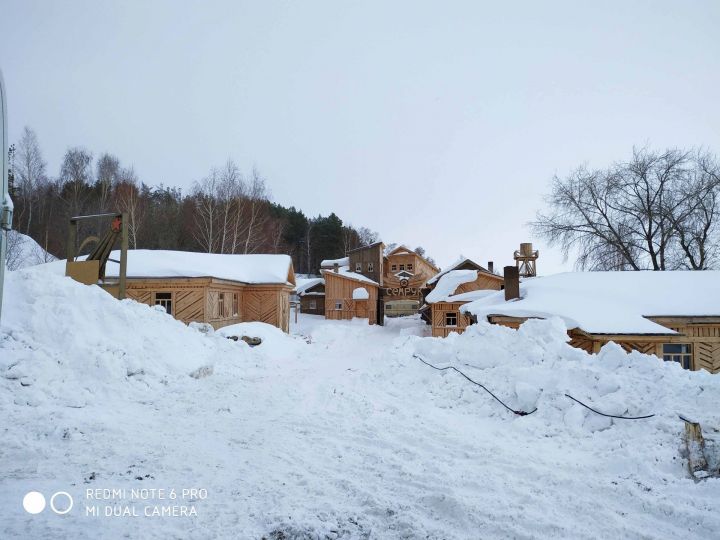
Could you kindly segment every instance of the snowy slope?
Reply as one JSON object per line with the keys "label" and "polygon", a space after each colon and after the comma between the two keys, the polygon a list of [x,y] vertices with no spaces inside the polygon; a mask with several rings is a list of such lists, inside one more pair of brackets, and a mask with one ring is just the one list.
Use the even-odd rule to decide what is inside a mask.
{"label": "snowy slope", "polygon": [[[188,328],[157,310],[128,301],[117,302],[95,287],[87,287],[57,276],[42,282],[32,271],[10,273],[0,344],[0,398],[2,445],[0,449],[0,538],[439,538],[715,538],[720,527],[720,479],[693,483],[680,452],[681,412],[703,423],[711,450],[720,443],[720,376],[684,371],[677,365],[608,345],[596,358],[567,345],[564,325],[557,319],[527,322],[519,331],[483,324],[443,340],[425,337],[427,329],[418,318],[391,319],[386,327],[368,326],[365,321],[326,321],[321,317],[303,314],[291,337],[257,323],[234,329],[249,334],[263,332],[264,344],[254,348]],[[197,508],[197,517],[86,517],[81,510],[86,488],[207,488],[208,498],[188,502]],[[23,512],[19,501],[29,489],[49,493],[63,489],[74,495],[78,508],[62,518],[48,511],[33,517]],[[454,365],[488,386],[514,408],[538,411],[518,418],[456,373],[431,369],[412,355],[440,366]],[[593,414],[564,396],[566,392],[610,414],[657,416],[643,421],[612,420]]]}

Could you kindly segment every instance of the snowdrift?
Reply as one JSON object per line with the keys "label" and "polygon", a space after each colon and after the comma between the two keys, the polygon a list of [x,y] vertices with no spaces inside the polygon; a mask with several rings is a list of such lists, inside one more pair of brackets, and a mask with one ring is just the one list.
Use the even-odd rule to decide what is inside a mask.
{"label": "snowdrift", "polygon": [[[417,318],[391,319],[385,327],[369,326],[365,320],[333,321],[303,315],[290,336],[261,323],[247,323],[208,333],[200,325],[186,326],[159,310],[130,301],[119,302],[98,288],[32,269],[9,273],[0,342],[0,409],[3,413],[0,473],[0,537],[48,538],[390,538],[715,538],[720,527],[720,478],[694,483],[681,452],[682,423],[677,412],[702,423],[710,449],[717,457],[720,422],[720,378],[608,345],[595,357],[570,346],[561,320],[528,320],[518,331],[482,323],[444,339],[427,337],[427,327]],[[196,502],[197,518],[157,519],[91,518],[80,514],[27,516],[18,502],[25,492],[67,490],[80,502],[86,488],[134,488],[207,488],[209,499]],[[514,409],[537,412],[518,417],[456,372],[431,369],[415,356],[439,367],[454,366],[485,386]],[[563,395],[567,393],[603,412],[623,416],[655,415],[645,420],[611,419],[591,412]],[[264,344],[253,348],[222,336],[235,333],[262,336]]]}
{"label": "snowdrift", "polygon": [[211,366],[225,353],[229,365],[231,360],[241,362],[246,350],[211,334],[206,336],[176,320],[162,310],[129,300],[119,302],[98,287],[82,285],[70,279],[34,269],[7,273],[0,344],[0,379],[6,398],[33,406],[52,398],[68,406],[83,407],[95,396],[104,392],[118,392],[116,385],[132,381],[154,386],[167,383],[169,379],[187,376],[202,367]]}

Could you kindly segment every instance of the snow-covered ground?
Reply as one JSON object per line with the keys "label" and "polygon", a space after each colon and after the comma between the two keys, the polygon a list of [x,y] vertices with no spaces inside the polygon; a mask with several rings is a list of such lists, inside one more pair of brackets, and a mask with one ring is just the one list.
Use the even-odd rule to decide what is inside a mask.
{"label": "snow-covered ground", "polygon": [[[596,358],[568,346],[561,321],[529,321],[518,331],[483,324],[446,339],[427,338],[427,328],[416,318],[391,319],[385,328],[302,315],[289,336],[255,323],[236,330],[263,334],[263,344],[255,348],[183,325],[161,311],[129,301],[117,302],[97,288],[31,269],[8,274],[0,347],[0,538],[285,538],[717,538],[720,530],[720,479],[693,482],[681,453],[682,413],[703,423],[711,455],[716,456],[720,410],[720,376],[683,371],[680,367],[610,345]],[[76,503],[67,515],[25,513],[22,496],[33,489],[46,495],[66,490]],[[517,409],[538,411],[519,418],[455,372],[433,370],[412,355],[437,365],[455,365]],[[564,396],[566,392],[606,412],[621,415],[657,414],[648,420],[613,420],[593,414]],[[174,505],[193,509],[197,516],[143,517],[144,510]],[[107,517],[86,515],[86,507],[133,509],[141,516]],[[130,500],[131,488],[165,489],[165,499]],[[87,490],[127,489],[120,499],[87,500]],[[182,498],[181,489],[207,489]],[[179,499],[167,498],[173,488]]]}

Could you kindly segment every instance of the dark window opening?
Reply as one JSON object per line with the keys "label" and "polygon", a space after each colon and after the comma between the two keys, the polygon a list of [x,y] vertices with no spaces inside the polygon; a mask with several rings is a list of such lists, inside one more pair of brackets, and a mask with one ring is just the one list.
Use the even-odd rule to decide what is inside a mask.
{"label": "dark window opening", "polygon": [[155,305],[159,305],[163,306],[168,314],[172,315],[172,293],[168,292],[156,292],[155,295]]}

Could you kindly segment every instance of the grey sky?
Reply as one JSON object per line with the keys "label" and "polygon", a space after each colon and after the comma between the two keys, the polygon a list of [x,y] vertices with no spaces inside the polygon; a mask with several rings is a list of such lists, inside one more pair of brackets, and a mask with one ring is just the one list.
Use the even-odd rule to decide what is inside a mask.
{"label": "grey sky", "polygon": [[[585,162],[598,167],[628,156],[635,144],[657,147],[702,145],[720,153],[720,2],[277,2],[40,2],[1,0],[0,5],[0,63],[7,86],[11,142],[26,124],[35,129],[53,176],[67,147],[81,144],[97,154],[108,150],[133,165],[143,182],[188,187],[230,156],[248,171],[255,164],[267,178],[275,201],[301,208],[309,215],[334,211],[347,221],[377,230],[384,240],[424,246],[444,266],[461,254],[500,265],[511,262],[512,250],[532,236],[524,225],[541,205],[551,177]],[[570,267],[535,239],[542,252],[538,267],[544,273]]]}

